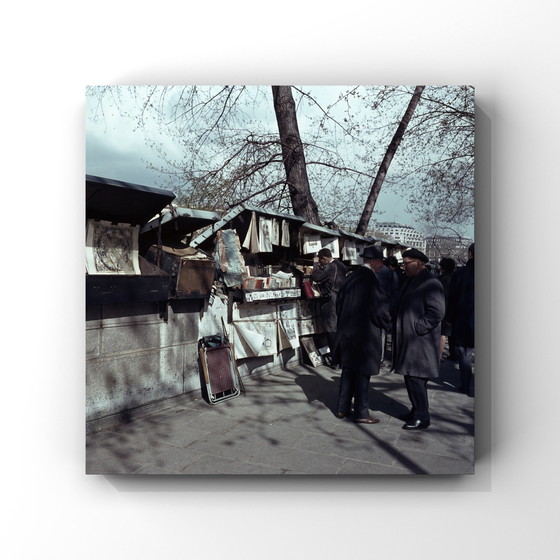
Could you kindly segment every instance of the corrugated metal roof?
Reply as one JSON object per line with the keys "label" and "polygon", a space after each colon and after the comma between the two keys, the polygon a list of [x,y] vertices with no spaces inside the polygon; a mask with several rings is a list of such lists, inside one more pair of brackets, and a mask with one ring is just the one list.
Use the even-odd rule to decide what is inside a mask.
{"label": "corrugated metal roof", "polygon": [[330,237],[340,237],[341,235],[339,231],[332,230],[323,226],[312,224],[308,222],[302,223],[302,229],[304,229],[328,235]]}
{"label": "corrugated metal roof", "polygon": [[[171,209],[163,209],[161,220],[162,231],[167,230],[175,234],[184,236],[210,224],[219,221],[221,217],[218,212],[186,208],[173,206]],[[140,234],[144,234],[159,227],[160,223],[159,215],[141,228]]]}
{"label": "corrugated metal roof", "polygon": [[343,237],[346,237],[359,240],[368,243],[370,243],[375,239],[370,236],[363,236],[359,234],[353,233],[339,228],[339,230],[338,230]]}
{"label": "corrugated metal roof", "polygon": [[213,224],[204,232],[190,242],[190,246],[194,247],[198,247],[205,242],[221,229],[245,212],[250,213],[254,212],[258,214],[269,216],[292,221],[304,223],[305,219],[301,217],[290,214],[285,214],[245,204],[243,204],[234,208],[227,213],[218,221]]}
{"label": "corrugated metal roof", "polygon": [[242,207],[246,210],[253,212],[283,219],[286,219],[299,222],[305,222],[305,218],[292,214],[288,214],[280,213],[266,209],[246,204],[243,204]]}
{"label": "corrugated metal roof", "polygon": [[225,213],[222,218],[215,222],[205,231],[190,242],[190,246],[194,247],[198,247],[206,242],[215,235],[217,231],[224,228],[237,219],[248,224],[250,219],[247,215],[246,222],[242,214],[245,213],[249,214],[254,212],[258,215],[262,215],[297,222],[301,229],[318,233],[323,236],[354,239],[364,243],[371,244],[379,242],[389,245],[400,245],[393,238],[381,238],[373,236],[364,236],[340,229],[334,230],[308,222],[302,217],[291,214],[280,213],[266,209],[246,204],[242,204]]}
{"label": "corrugated metal roof", "polygon": [[175,198],[175,194],[171,191],[92,175],[86,175],[86,218],[142,225],[152,218]]}

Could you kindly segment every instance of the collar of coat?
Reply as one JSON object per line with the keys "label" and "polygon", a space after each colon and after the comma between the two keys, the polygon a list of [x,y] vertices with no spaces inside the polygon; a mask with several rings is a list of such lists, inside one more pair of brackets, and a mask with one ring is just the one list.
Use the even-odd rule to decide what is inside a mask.
{"label": "collar of coat", "polygon": [[433,277],[433,275],[430,270],[426,268],[423,270],[417,275],[413,277],[407,277],[407,281],[408,279],[407,285],[409,285],[413,283],[420,283],[425,281],[432,277]]}

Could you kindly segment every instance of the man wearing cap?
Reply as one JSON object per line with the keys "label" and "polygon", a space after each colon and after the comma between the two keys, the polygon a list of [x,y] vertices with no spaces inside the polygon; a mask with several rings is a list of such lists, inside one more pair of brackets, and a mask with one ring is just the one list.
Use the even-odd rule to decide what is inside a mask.
{"label": "man wearing cap", "polygon": [[391,322],[387,298],[376,276],[375,268],[383,265],[381,252],[374,245],[365,248],[361,256],[365,264],[347,276],[338,293],[337,300],[337,333],[335,347],[335,354],[340,361],[342,370],[336,416],[342,418],[350,415],[352,398],[354,402],[352,418],[356,423],[375,424],[381,420],[369,415],[369,384],[371,375],[377,375],[380,370],[382,330],[390,328]]}
{"label": "man wearing cap", "polygon": [[347,273],[347,267],[339,260],[333,258],[332,253],[329,248],[323,248],[318,252],[317,259],[314,263],[314,269],[311,275],[311,279],[318,285],[322,297],[320,303],[320,310],[323,326],[331,353],[329,366],[334,369],[338,369],[338,364],[332,360],[332,349],[335,343],[336,337],[337,320],[336,311],[336,299],[338,291]]}
{"label": "man wearing cap", "polygon": [[396,373],[403,375],[408,395],[412,406],[409,413],[400,417],[406,423],[401,427],[406,430],[418,430],[427,428],[430,424],[430,417],[427,390],[427,380],[439,377],[439,355],[441,324],[445,311],[445,299],[442,285],[426,267],[429,258],[418,249],[409,249],[403,253],[403,266],[407,277],[401,289],[394,313],[392,370]]}

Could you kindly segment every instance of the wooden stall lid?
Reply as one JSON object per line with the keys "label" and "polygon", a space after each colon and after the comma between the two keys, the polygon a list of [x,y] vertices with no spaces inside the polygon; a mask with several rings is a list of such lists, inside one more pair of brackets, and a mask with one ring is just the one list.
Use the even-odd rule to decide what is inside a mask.
{"label": "wooden stall lid", "polygon": [[177,281],[177,293],[186,295],[203,294],[210,294],[214,279],[215,273],[214,262],[210,260],[194,259],[190,259],[182,258]]}

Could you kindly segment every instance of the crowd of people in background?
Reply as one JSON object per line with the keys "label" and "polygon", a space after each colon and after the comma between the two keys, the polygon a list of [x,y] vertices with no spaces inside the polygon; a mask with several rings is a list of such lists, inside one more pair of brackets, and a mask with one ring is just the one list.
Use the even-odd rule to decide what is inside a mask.
{"label": "crowd of people in background", "polygon": [[[391,333],[391,372],[402,375],[410,403],[410,411],[399,417],[405,422],[402,428],[406,430],[423,430],[431,425],[427,386],[429,380],[439,377],[440,364],[444,359],[459,360],[459,390],[473,397],[474,313],[474,242],[468,249],[468,261],[461,267],[450,257],[444,257],[437,263],[431,263],[426,255],[417,249],[409,249],[402,254],[402,264],[393,256],[384,259],[381,249],[374,245],[365,247],[361,255],[364,264],[350,274],[342,262],[333,258],[329,249],[322,249],[318,254],[311,278],[320,286],[322,298],[321,313],[330,348],[329,365],[335,369],[342,368],[336,416],[340,418],[350,417],[356,423],[375,424],[381,421],[371,415],[369,409],[369,387],[371,375],[378,375],[384,359],[388,333]],[[444,356],[446,343],[450,354]]]}

